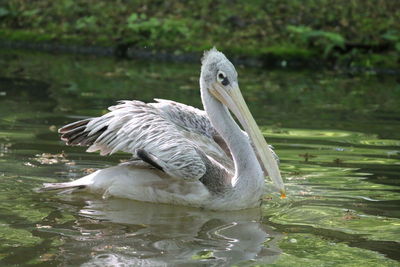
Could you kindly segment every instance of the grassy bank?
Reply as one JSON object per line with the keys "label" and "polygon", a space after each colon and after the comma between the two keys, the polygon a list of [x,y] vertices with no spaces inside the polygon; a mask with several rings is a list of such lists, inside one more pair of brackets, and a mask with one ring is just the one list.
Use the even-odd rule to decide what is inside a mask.
{"label": "grassy bank", "polygon": [[343,66],[382,67],[396,68],[399,63],[400,41],[400,9],[397,1],[384,0],[292,0],[246,1],[242,0],[230,1],[180,1],[176,0],[168,1],[137,1],[61,0],[57,1],[45,0],[38,1],[20,0],[9,0],[0,7],[0,37],[4,40],[104,46],[118,47],[117,52],[124,56],[128,48],[146,49],[178,54],[188,52],[198,52],[215,45],[226,52],[239,56],[256,57],[269,64],[289,65],[293,62],[320,62]]}

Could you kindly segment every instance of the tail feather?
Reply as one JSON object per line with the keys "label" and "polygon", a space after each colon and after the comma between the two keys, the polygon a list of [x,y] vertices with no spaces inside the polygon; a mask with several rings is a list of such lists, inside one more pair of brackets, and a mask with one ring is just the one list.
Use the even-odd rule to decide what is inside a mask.
{"label": "tail feather", "polygon": [[81,185],[73,184],[69,182],[65,182],[67,183],[44,183],[42,187],[42,188],[39,189],[39,192],[52,191],[60,190],[64,190],[67,192],[72,192],[72,191],[85,189],[88,186],[84,185]]}
{"label": "tail feather", "polygon": [[96,140],[107,128],[106,126],[100,129],[93,134],[89,136],[90,130],[87,130],[87,124],[94,118],[89,118],[83,120],[77,121],[64,126],[57,131],[61,134],[61,140],[66,141],[67,145],[80,146],[89,146],[93,145]]}
{"label": "tail feather", "polygon": [[85,190],[90,189],[94,182],[94,180],[97,176],[99,174],[100,170],[98,170],[79,179],[73,181],[61,183],[44,183],[40,189],[38,189],[39,192],[54,191],[60,191],[60,193],[69,193],[77,191]]}
{"label": "tail feather", "polygon": [[62,134],[65,133],[66,133],[79,127],[80,126],[86,126],[87,124],[92,118],[87,118],[89,119],[85,119],[68,124],[59,129],[58,132]]}

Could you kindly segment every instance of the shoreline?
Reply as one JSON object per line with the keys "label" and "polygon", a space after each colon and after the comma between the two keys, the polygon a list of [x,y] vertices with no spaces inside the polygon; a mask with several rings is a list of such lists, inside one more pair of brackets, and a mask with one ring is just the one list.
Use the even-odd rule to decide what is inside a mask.
{"label": "shoreline", "polygon": [[[123,60],[145,60],[166,62],[187,63],[197,63],[202,56],[202,52],[176,52],[160,51],[155,49],[143,48],[137,48],[133,46],[125,45],[105,46],[50,42],[46,41],[42,42],[36,41],[16,41],[12,40],[0,39],[0,48],[14,50],[23,50],[36,51],[50,53],[57,53],[77,55],[87,55],[113,57]],[[268,69],[291,69],[295,70],[302,69],[325,69],[338,70],[350,73],[358,73],[381,74],[395,75],[400,74],[400,69],[383,66],[379,67],[351,66],[346,66],[336,65],[318,58],[306,58],[302,56],[297,57],[294,55],[284,55],[280,57],[273,54],[261,54],[258,56],[249,56],[243,55],[235,56],[233,51],[226,54],[231,54],[232,61],[240,65]]]}

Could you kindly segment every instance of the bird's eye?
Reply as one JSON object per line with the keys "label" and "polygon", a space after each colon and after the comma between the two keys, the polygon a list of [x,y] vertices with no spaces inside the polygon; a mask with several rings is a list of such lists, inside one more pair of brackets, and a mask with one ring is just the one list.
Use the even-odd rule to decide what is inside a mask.
{"label": "bird's eye", "polygon": [[229,81],[224,72],[220,71],[219,71],[217,75],[217,79],[221,84],[225,86],[229,84]]}

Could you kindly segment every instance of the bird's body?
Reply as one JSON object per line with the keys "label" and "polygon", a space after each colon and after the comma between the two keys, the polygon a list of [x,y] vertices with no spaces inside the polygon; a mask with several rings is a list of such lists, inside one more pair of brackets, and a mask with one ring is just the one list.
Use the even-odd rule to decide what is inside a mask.
{"label": "bird's body", "polygon": [[[120,151],[132,153],[132,159],[121,165],[97,171],[77,180],[65,183],[45,184],[44,189],[80,189],[108,196],[122,197],[142,201],[201,207],[211,209],[233,210],[253,207],[259,205],[264,189],[264,170],[268,171],[275,182],[278,178],[278,186],[283,192],[283,185],[274,159],[241,97],[237,82],[237,73],[233,66],[222,53],[213,49],[205,53],[200,80],[201,94],[205,111],[172,101],[156,99],[156,103],[147,104],[140,101],[122,101],[117,105],[109,108],[110,112],[100,117],[86,119],[67,125],[60,129],[63,139],[70,145],[89,146],[88,152],[100,151],[102,156]],[[230,108],[242,124],[246,131],[242,131],[233,119],[226,106]]]}

